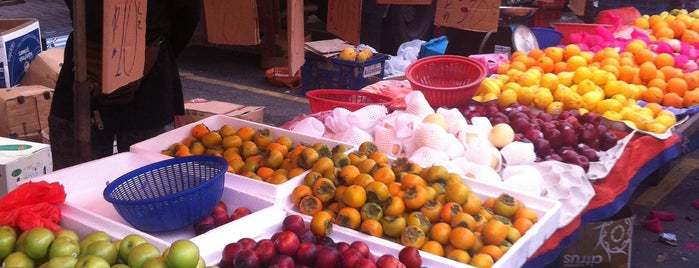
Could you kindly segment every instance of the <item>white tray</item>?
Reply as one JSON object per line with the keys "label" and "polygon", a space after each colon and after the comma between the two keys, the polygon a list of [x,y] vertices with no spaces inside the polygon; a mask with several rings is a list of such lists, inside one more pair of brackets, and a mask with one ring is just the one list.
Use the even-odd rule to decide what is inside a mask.
{"label": "white tray", "polygon": [[[503,193],[506,193],[521,201],[529,208],[536,212],[539,218],[538,222],[533,225],[495,264],[493,267],[519,267],[523,265],[529,257],[533,255],[545,241],[558,229],[562,205],[559,201],[514,191],[467,177],[463,179],[465,184],[471,187],[472,190],[483,200],[489,197],[496,197]],[[334,225],[334,232],[339,232],[349,236],[360,238],[362,240],[369,241],[375,244],[380,244],[396,253],[404,246],[381,238],[379,238],[367,235],[355,230],[337,225]],[[446,258],[422,252],[421,255],[427,267],[445,267],[464,266],[462,264]],[[300,214],[288,197],[283,204],[284,208],[291,213]],[[310,216],[302,215],[306,220],[310,220]]]}
{"label": "white tray", "polygon": [[[296,144],[300,142],[310,144],[314,144],[318,142],[324,143],[331,147],[341,144],[347,146],[349,152],[357,146],[351,144],[339,142],[334,140],[310,136],[275,127],[241,119],[220,115],[213,115],[213,116],[185,125],[152,138],[135,144],[130,147],[130,152],[157,158],[163,156],[160,152],[172,144],[181,141],[186,137],[190,136],[191,130],[196,124],[203,123],[211,129],[217,129],[226,124],[230,125],[237,129],[244,126],[248,126],[254,129],[269,129],[272,137],[287,136]],[[290,178],[287,182],[277,185],[251,179],[236,174],[226,173],[226,185],[232,187],[244,189],[252,194],[275,201],[283,198],[287,198],[295,186],[299,184],[302,180],[305,173],[294,178]]]}
{"label": "white tray", "polygon": [[[67,195],[65,203],[61,205],[62,217],[60,224],[64,227],[75,231],[80,235],[84,235],[94,230],[101,230],[106,232],[116,239],[120,239],[131,233],[142,235],[153,244],[163,250],[173,242],[179,239],[190,239],[196,236],[192,227],[179,230],[159,233],[147,233],[137,230],[119,215],[114,206],[103,198],[103,191],[107,183],[114,180],[122,175],[140,167],[153,163],[151,159],[129,152],[125,152],[60,170],[29,180],[34,181],[60,182],[64,187]],[[230,215],[235,208],[243,206],[251,210],[251,214],[229,223],[250,221],[247,218],[257,214],[266,214],[269,209],[276,209],[273,202],[242,191],[238,188],[225,186],[221,200],[227,205]]]}

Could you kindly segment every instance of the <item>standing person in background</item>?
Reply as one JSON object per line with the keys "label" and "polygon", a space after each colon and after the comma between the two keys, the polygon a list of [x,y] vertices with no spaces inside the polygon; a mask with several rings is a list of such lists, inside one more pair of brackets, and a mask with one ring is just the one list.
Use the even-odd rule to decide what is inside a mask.
{"label": "standing person in background", "polygon": [[[180,115],[184,113],[183,93],[176,58],[188,44],[200,19],[201,13],[201,1],[183,0],[148,0],[146,20],[146,45],[159,44],[152,66],[145,74],[132,100],[125,104],[105,105],[93,101],[89,104],[92,112],[91,143],[92,158],[97,159],[113,154],[113,144],[116,139],[118,152],[128,151],[131,145],[165,132],[167,126],[173,124],[175,115]],[[65,47],[64,62],[57,81],[49,117],[50,140],[53,159],[53,166],[55,170],[78,164],[79,160],[75,152],[74,87],[75,70],[73,33],[70,34]],[[86,0],[86,38],[89,43],[101,44],[103,21],[103,0],[94,1]],[[73,20],[73,0],[65,0]]]}

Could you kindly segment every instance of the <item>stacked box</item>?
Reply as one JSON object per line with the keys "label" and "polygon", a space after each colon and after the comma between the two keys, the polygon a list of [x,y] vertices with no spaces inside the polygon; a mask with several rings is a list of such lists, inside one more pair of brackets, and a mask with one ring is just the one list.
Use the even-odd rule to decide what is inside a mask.
{"label": "stacked box", "polygon": [[0,149],[2,152],[0,155],[0,197],[15,189],[20,184],[32,178],[37,177],[52,172],[53,168],[51,152],[49,146],[45,144],[24,141],[0,137]]}
{"label": "stacked box", "polygon": [[18,85],[32,61],[42,50],[42,43],[38,20],[33,18],[25,19],[0,19],[0,88],[13,87]]}
{"label": "stacked box", "polygon": [[48,120],[53,94],[53,89],[38,85],[32,86],[21,86],[10,88],[0,89],[0,136],[32,141],[41,142],[40,130],[48,127]]}

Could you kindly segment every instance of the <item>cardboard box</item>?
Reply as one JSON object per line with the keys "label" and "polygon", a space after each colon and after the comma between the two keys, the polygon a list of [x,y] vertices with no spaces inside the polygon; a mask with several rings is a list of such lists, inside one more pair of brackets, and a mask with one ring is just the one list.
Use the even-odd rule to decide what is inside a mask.
{"label": "cardboard box", "polygon": [[176,117],[175,122],[175,127],[179,127],[190,123],[198,121],[213,115],[224,115],[261,123],[263,120],[264,107],[258,106],[249,106],[219,101],[199,101],[195,102],[189,102],[185,103],[185,115]]}
{"label": "cardboard box", "polygon": [[14,138],[20,138],[28,135],[32,137],[38,134],[37,141],[40,141],[40,134],[41,129],[48,127],[48,119],[53,93],[53,89],[38,85],[32,86],[21,86],[10,88],[0,89],[0,136]]}
{"label": "cardboard box", "polygon": [[54,89],[57,81],[60,70],[63,63],[64,52],[64,48],[53,48],[41,52],[31,63],[28,69],[20,83],[21,86],[38,85],[42,85],[46,87]]}
{"label": "cardboard box", "polygon": [[6,138],[0,137],[0,198],[15,189],[17,185],[26,181],[31,178],[37,177],[52,172],[53,167],[50,146],[45,144]]}
{"label": "cardboard box", "polygon": [[18,85],[33,59],[42,51],[42,45],[38,19],[32,18],[27,18],[25,19],[4,19],[0,20],[0,88],[13,87]]}
{"label": "cardboard box", "polygon": [[633,233],[633,218],[631,209],[627,206],[622,208],[617,214],[605,220],[597,222],[590,223],[583,227],[580,233],[580,240],[563,251],[560,257],[558,267],[630,267],[631,252]]}

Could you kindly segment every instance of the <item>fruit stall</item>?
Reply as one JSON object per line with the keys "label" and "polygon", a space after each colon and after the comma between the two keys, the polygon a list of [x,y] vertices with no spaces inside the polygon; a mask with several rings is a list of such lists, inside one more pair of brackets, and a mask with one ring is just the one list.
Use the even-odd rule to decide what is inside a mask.
{"label": "fruit stall", "polygon": [[[699,102],[698,38],[699,22],[691,11],[681,10],[640,16],[624,22],[616,15],[617,24],[553,24],[556,31],[575,25],[578,30],[563,33],[559,44],[515,52],[494,66],[477,58],[453,55],[438,55],[421,58],[407,66],[404,79],[385,79],[358,90],[332,89],[307,90],[312,114],[300,115],[280,128],[223,115],[213,115],[133,145],[129,151],[48,173],[28,180],[0,199],[0,255],[5,267],[205,267],[287,267],[295,264],[311,267],[541,267],[551,263],[566,248],[578,240],[582,226],[611,217],[624,207],[639,184],[664,164],[697,147],[695,116]],[[377,59],[369,53],[366,59],[322,59],[324,71],[336,70],[329,65],[343,63],[353,72]],[[357,73],[375,75],[375,68]]]}

